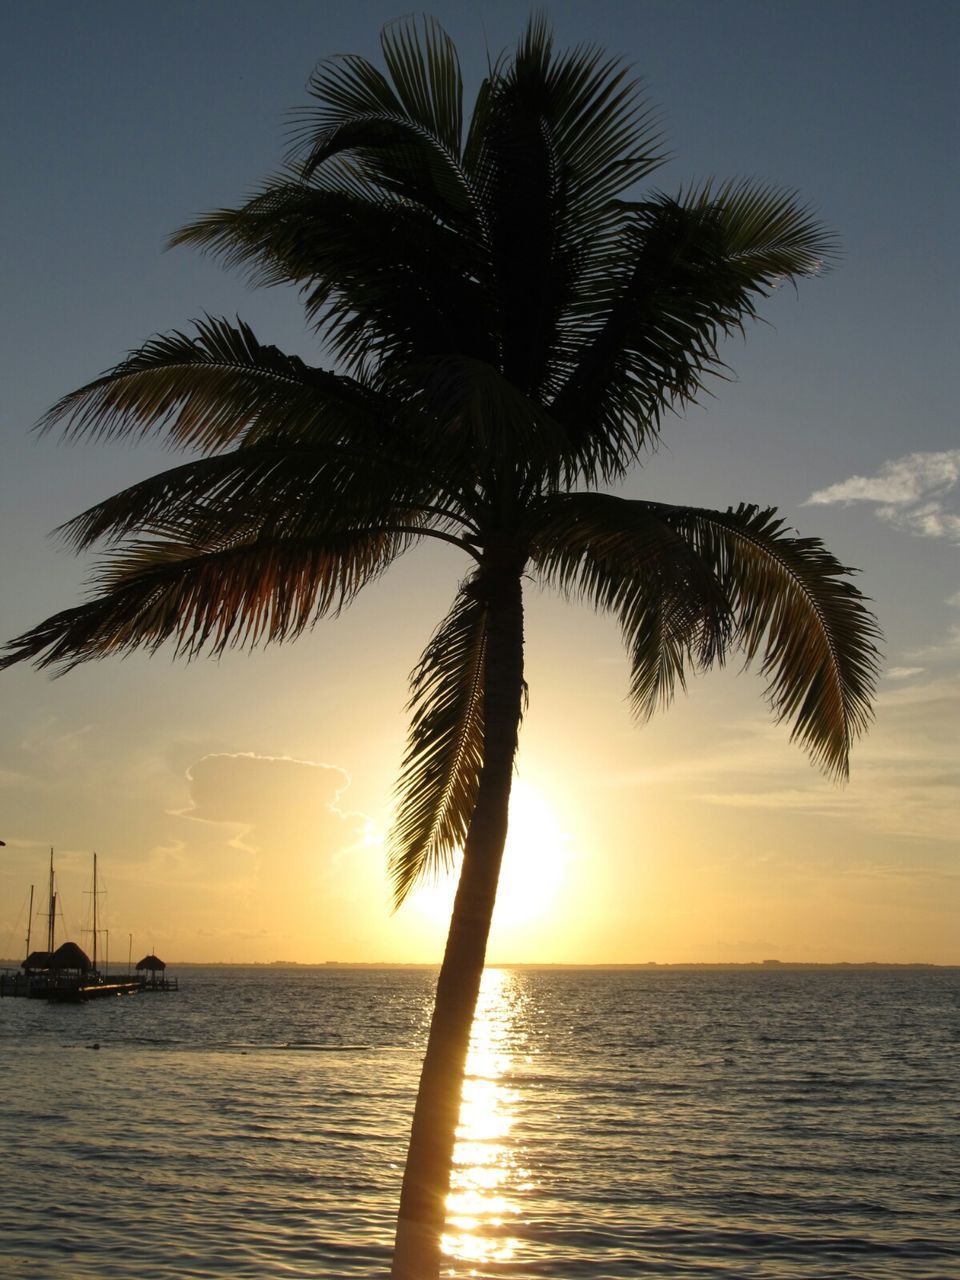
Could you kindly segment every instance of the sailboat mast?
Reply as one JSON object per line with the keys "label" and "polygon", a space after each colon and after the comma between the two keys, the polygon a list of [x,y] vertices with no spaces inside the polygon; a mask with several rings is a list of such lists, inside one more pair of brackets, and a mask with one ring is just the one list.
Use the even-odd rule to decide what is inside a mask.
{"label": "sailboat mast", "polygon": [[30,885],[30,894],[28,915],[26,939],[26,945],[25,956],[29,958],[30,952],[32,924],[33,905],[34,899],[34,885]]}
{"label": "sailboat mast", "polygon": [[47,951],[50,956],[54,952],[55,931],[56,899],[53,862],[53,849],[51,846],[50,853],[49,884],[49,893],[48,902],[49,906]]}
{"label": "sailboat mast", "polygon": [[97,930],[98,926],[97,917],[97,855],[94,850],[93,857],[93,905],[92,909],[93,917],[92,966],[95,973],[97,970]]}

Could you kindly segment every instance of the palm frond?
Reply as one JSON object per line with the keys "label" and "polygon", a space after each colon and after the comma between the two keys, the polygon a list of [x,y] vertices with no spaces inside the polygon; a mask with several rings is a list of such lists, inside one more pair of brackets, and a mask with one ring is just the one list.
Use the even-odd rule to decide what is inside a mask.
{"label": "palm frond", "polygon": [[663,518],[692,545],[717,578],[730,603],[736,622],[735,640],[749,662],[759,657],[761,674],[768,679],[767,695],[777,719],[791,723],[791,735],[826,772],[840,778],[847,777],[849,752],[855,738],[864,731],[871,719],[871,703],[879,672],[880,631],[862,595],[850,579],[853,571],[836,560],[818,539],[793,536],[774,510],[745,505],[722,512],[683,507],[664,512]]}
{"label": "palm frond", "polygon": [[407,746],[396,791],[397,814],[391,835],[390,874],[393,882],[395,906],[399,906],[414,886],[448,866],[462,844],[476,799],[483,756],[483,681],[487,606],[465,583],[446,619],[439,626],[411,676],[411,698],[408,709],[412,714]]}
{"label": "palm frond", "polygon": [[463,87],[458,55],[454,43],[436,20],[424,17],[396,21],[386,25],[381,31],[381,48],[397,94],[408,116],[422,124],[433,135],[442,141],[452,154],[458,155],[462,144],[463,116]]}
{"label": "palm frond", "polygon": [[205,216],[179,233],[178,242],[194,244],[216,255],[226,266],[243,268],[256,286],[289,282],[299,286],[306,313],[346,369],[375,371],[388,357],[394,364],[427,354],[459,350],[487,359],[495,359],[494,320],[479,278],[481,256],[475,238],[438,220],[434,209],[409,201],[363,196],[344,190],[317,190],[303,184],[290,182],[269,187],[238,210],[219,210]]}
{"label": "palm frond", "polygon": [[721,225],[727,260],[738,268],[747,285],[760,296],[782,280],[791,281],[824,273],[836,260],[841,249],[836,234],[824,226],[812,208],[802,203],[797,192],[758,181],[740,180],[717,185],[709,182],[691,188],[679,198],[684,207],[713,213]]}
{"label": "palm frond", "polygon": [[7,644],[0,660],[0,669],[28,659],[40,667],[58,666],[63,672],[89,660],[143,648],[152,653],[167,641],[173,641],[175,656],[194,658],[205,652],[216,656],[233,647],[252,649],[262,644],[292,639],[326,615],[343,609],[366,584],[377,578],[413,539],[413,532],[387,533],[380,530],[351,529],[309,539],[258,534],[209,547],[182,540],[149,540],[130,544],[106,560],[93,581],[94,595],[87,603],[59,613]]}
{"label": "palm frond", "polygon": [[532,18],[512,58],[499,61],[478,98],[463,160],[483,210],[490,252],[489,289],[497,307],[504,373],[522,389],[548,397],[556,391],[587,300],[595,308],[607,271],[607,260],[618,244],[624,216],[617,196],[663,162],[656,122],[629,67],[589,46],[557,54],[544,20]]}
{"label": "palm frond", "polygon": [[741,649],[748,663],[758,658],[776,718],[792,723],[791,735],[827,773],[845,777],[852,740],[867,726],[878,669],[878,628],[846,569],[816,539],[792,536],[773,510],[744,505],[723,512],[622,499],[600,494],[559,496],[542,504],[540,524],[533,537],[534,561],[545,581],[618,615],[631,656],[631,698],[636,712],[647,716],[685,682],[685,664],[701,669],[724,660],[731,645]]}
{"label": "palm frond", "polygon": [[429,210],[443,222],[463,225],[482,233],[477,202],[461,160],[463,121],[462,81],[456,49],[440,25],[430,18],[411,18],[388,24],[381,33],[381,46],[390,79],[364,58],[351,55],[322,61],[311,78],[309,88],[317,104],[300,113],[288,159],[294,173],[304,181],[343,188],[346,183],[370,196],[390,194]]}
{"label": "palm frond", "polygon": [[152,338],[112,370],[59,400],[38,423],[42,431],[64,421],[66,439],[143,435],[153,429],[165,429],[175,446],[211,451],[240,442],[254,440],[261,434],[333,439],[360,430],[368,437],[382,428],[393,406],[354,379],[308,367],[302,360],[260,343],[247,325],[209,317],[195,324],[196,336],[178,332]]}
{"label": "palm frond", "polygon": [[686,688],[686,668],[702,669],[722,659],[732,631],[730,604],[715,576],[686,540],[664,519],[657,504],[630,502],[604,494],[562,494],[541,504],[531,540],[533,562],[542,580],[575,600],[587,600],[594,608],[617,616],[631,661],[630,699],[635,713],[644,719],[670,703],[677,687]]}
{"label": "palm frond", "polygon": [[477,489],[489,495],[496,489],[506,492],[512,485],[511,503],[521,506],[527,493],[557,486],[565,471],[570,450],[567,434],[534,399],[526,396],[493,365],[466,355],[452,354],[426,359],[401,368],[383,382],[388,395],[421,412],[421,439],[438,474],[454,474],[457,458],[470,458]]}
{"label": "palm frond", "polygon": [[304,166],[308,169],[323,161],[323,143],[339,128],[351,121],[376,118],[409,122],[420,126],[424,133],[440,142],[453,157],[460,154],[463,124],[462,81],[456,48],[436,19],[413,17],[390,22],[381,29],[381,46],[390,80],[367,60],[354,54],[321,61],[311,77],[308,88],[319,106],[304,114],[294,142],[298,147],[311,146]]}
{"label": "palm frond", "polygon": [[761,184],[738,183],[714,191],[706,185],[676,199],[661,194],[631,206],[631,216],[624,226],[620,255],[608,263],[608,290],[600,296],[605,312],[584,317],[581,348],[571,356],[565,382],[551,404],[551,413],[569,426],[584,454],[585,466],[597,465],[607,478],[620,474],[659,433],[663,413],[679,410],[697,399],[709,376],[725,371],[719,352],[720,341],[756,316],[758,301],[780,282],[818,273],[836,251],[835,239],[793,195]]}
{"label": "palm frond", "polygon": [[[191,540],[226,537],[232,528],[244,532],[255,518],[258,527],[302,538],[344,528],[422,525],[425,533],[439,530],[450,536],[469,537],[474,531],[462,503],[433,478],[425,451],[403,446],[378,448],[262,440],[244,448],[194,460],[143,480],[100,502],[64,524],[55,532],[76,551],[85,551],[101,539],[115,545],[129,537],[165,537],[189,528]],[[447,483],[456,470],[450,467]]]}
{"label": "palm frond", "polygon": [[665,160],[659,116],[646,99],[641,81],[624,61],[607,55],[597,46],[587,45],[554,55],[552,41],[543,18],[532,18],[516,60],[514,74],[518,84],[529,83],[535,93],[544,94],[543,117],[552,135],[566,190],[565,211],[565,232],[573,232],[578,239],[601,232],[615,207],[611,201],[661,166]]}
{"label": "palm frond", "polygon": [[507,142],[512,120],[538,119],[554,160],[555,176],[563,193],[563,219],[580,240],[598,231],[614,208],[612,200],[664,163],[661,132],[656,113],[645,98],[642,85],[629,66],[590,44],[557,53],[545,19],[535,15],[529,22],[512,59],[500,59],[487,83],[487,92],[478,98],[465,152],[465,163],[483,191],[503,182],[497,171],[504,158],[512,162]]}

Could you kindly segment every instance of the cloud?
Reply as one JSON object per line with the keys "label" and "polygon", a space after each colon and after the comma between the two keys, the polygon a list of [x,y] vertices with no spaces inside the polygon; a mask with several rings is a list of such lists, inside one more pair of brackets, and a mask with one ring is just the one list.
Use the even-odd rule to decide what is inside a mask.
{"label": "cloud", "polygon": [[906,651],[905,656],[910,659],[919,661],[930,662],[954,659],[960,655],[960,625],[954,624],[949,627],[945,636],[942,640],[929,645],[917,647]]}
{"label": "cloud", "polygon": [[856,501],[872,501],[895,505],[915,503],[934,492],[946,492],[955,488],[960,480],[960,449],[938,452],[919,452],[885,463],[875,475],[870,477],[856,476],[812,494],[805,505],[844,503]]}
{"label": "cloud", "polygon": [[[928,714],[926,708],[931,704],[935,704],[944,711],[946,720],[955,715],[960,719],[960,675],[951,673],[929,678],[925,681],[902,686],[893,689],[884,687],[875,699],[879,715],[887,709],[896,706],[920,708],[924,717]],[[922,728],[922,721],[914,727]]]}
{"label": "cloud", "polygon": [[267,756],[250,753],[209,753],[187,769],[190,803],[175,816],[231,830],[230,846],[247,853],[268,855],[273,866],[309,859],[327,859],[362,842],[369,822],[364,815],[340,808],[339,800],[350,784],[349,774],[338,766],[286,757]]}
{"label": "cloud", "polygon": [[311,813],[335,810],[337,801],[350,784],[349,775],[340,766],[282,756],[268,756],[245,751],[241,753],[210,753],[191,765],[186,774],[190,789],[190,805],[180,813],[194,820],[218,823],[237,823],[250,826],[270,826],[284,821],[293,808],[303,813],[303,806]]}
{"label": "cloud", "polygon": [[0,768],[0,788],[12,788],[29,787],[37,785],[36,779],[27,774],[15,770],[11,770]]}
{"label": "cloud", "polygon": [[957,815],[960,810],[960,773],[955,764],[960,746],[960,676],[954,675],[884,686],[876,701],[877,719],[869,734],[855,747],[851,786],[832,788],[813,778],[798,785],[795,772],[784,769],[784,760],[771,750],[765,763],[758,758],[750,770],[729,771],[729,776],[717,767],[692,780],[699,801],[721,807],[842,819],[866,831],[955,848],[957,840]]}
{"label": "cloud", "polygon": [[889,669],[886,674],[889,679],[902,680],[924,673],[925,668],[917,666],[897,666]]}
{"label": "cloud", "polygon": [[836,814],[848,807],[846,794],[839,791],[829,791],[825,788],[817,790],[793,788],[782,790],[770,790],[759,792],[707,792],[699,795],[698,799],[709,804],[727,807],[797,812],[802,810],[824,814]]}
{"label": "cloud", "polygon": [[57,717],[51,715],[25,730],[21,737],[19,745],[22,752],[31,757],[42,757],[45,761],[54,756],[61,762],[82,757],[89,751],[89,738],[96,730],[97,726],[91,722],[75,728],[63,728]]}
{"label": "cloud", "polygon": [[835,505],[864,501],[878,504],[877,513],[881,519],[921,536],[960,540],[960,448],[936,452],[917,452],[884,463],[875,474],[868,476],[857,475],[811,494],[804,505]]}
{"label": "cloud", "polygon": [[918,664],[894,670],[899,678],[885,679],[876,700],[876,722],[852,752],[850,785],[837,788],[814,769],[808,769],[781,725],[773,725],[757,715],[728,723],[727,737],[710,750],[666,759],[649,769],[611,777],[608,785],[649,788],[653,798],[681,814],[688,805],[709,805],[720,810],[777,814],[819,824],[841,821],[863,834],[910,841],[911,850],[919,839],[942,851],[957,848],[960,799],[960,673],[917,671]]}
{"label": "cloud", "polygon": [[380,848],[370,849],[371,819],[343,804],[352,779],[344,768],[323,762],[247,752],[214,752],[201,756],[180,775],[187,789],[186,802],[166,810],[168,829],[150,851],[140,876],[168,892],[175,886],[181,902],[177,924],[184,936],[173,940],[182,951],[199,943],[202,951],[221,934],[239,949],[228,953],[268,959],[302,956],[321,959],[348,953],[349,935],[358,921],[357,895],[366,914],[388,900]]}

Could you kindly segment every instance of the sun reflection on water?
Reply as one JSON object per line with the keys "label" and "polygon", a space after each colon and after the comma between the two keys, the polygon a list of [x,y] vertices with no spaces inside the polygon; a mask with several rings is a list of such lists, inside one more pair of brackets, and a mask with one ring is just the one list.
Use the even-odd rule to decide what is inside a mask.
{"label": "sun reflection on water", "polygon": [[447,1229],[441,1244],[447,1257],[468,1263],[498,1262],[513,1259],[518,1243],[510,1231],[521,1210],[511,1195],[527,1174],[517,1166],[517,1153],[508,1141],[518,1094],[505,1080],[513,1059],[509,1051],[510,1035],[520,994],[516,980],[508,971],[493,969],[484,972],[473,1028],[463,1090],[450,1193],[447,1202]]}

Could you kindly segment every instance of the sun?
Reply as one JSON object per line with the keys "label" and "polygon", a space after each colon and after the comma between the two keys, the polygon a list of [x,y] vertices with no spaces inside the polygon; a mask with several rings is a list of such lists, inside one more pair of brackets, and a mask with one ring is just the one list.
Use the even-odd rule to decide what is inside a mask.
{"label": "sun", "polygon": [[[508,831],[492,927],[509,927],[535,920],[548,913],[563,880],[568,856],[568,838],[562,829],[556,813],[541,791],[529,782],[516,780],[511,791]],[[411,897],[411,904],[431,920],[445,923],[449,920],[456,886],[456,875],[452,874],[438,883],[424,886]]]}

